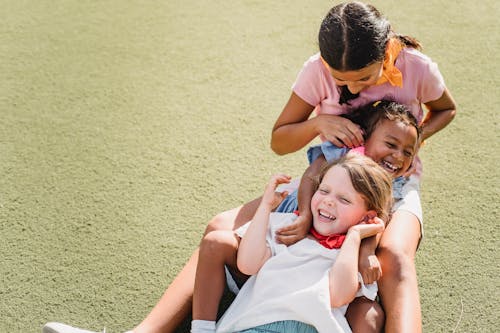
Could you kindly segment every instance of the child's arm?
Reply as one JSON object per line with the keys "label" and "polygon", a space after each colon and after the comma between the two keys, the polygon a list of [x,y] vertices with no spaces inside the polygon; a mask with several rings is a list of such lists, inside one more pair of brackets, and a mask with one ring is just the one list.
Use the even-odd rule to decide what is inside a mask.
{"label": "child's arm", "polygon": [[382,271],[380,263],[375,253],[377,247],[381,237],[382,233],[377,234],[377,235],[363,239],[360,246],[359,257],[358,269],[362,277],[365,284],[370,284],[374,282],[379,280],[382,275]]}
{"label": "child's arm", "polygon": [[299,216],[292,225],[282,228],[277,231],[276,237],[277,241],[286,245],[291,245],[305,237],[309,231],[312,221],[312,215],[310,207],[311,200],[316,188],[315,179],[318,176],[323,165],[326,161],[326,160],[323,154],[313,161],[303,174],[298,190],[298,206]]}
{"label": "child's arm", "polygon": [[282,183],[288,183],[290,180],[290,176],[279,174],[272,177],[265,190],[260,204],[251,222],[240,243],[237,255],[237,265],[239,270],[243,273],[249,275],[253,275],[257,273],[265,262],[271,257],[271,251],[267,244],[266,236],[269,223],[269,217],[272,210],[276,205],[276,199],[275,191],[277,186]]}
{"label": "child's arm", "polygon": [[362,223],[352,226],[349,230],[335,262],[329,273],[330,287],[330,298],[332,307],[338,307],[349,303],[354,299],[359,286],[357,272],[358,274],[358,256],[360,244],[362,239],[372,236],[383,231],[384,227],[384,222],[380,219],[375,217],[367,222]]}

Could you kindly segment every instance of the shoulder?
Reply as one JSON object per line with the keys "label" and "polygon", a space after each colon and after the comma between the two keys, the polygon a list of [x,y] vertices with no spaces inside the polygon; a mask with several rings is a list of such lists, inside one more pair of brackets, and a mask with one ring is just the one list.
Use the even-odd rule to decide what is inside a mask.
{"label": "shoulder", "polygon": [[314,67],[314,68],[318,67],[318,68],[322,65],[321,60],[320,54],[319,52],[315,54],[314,54],[307,59],[304,63],[303,67]]}
{"label": "shoulder", "polygon": [[430,66],[436,66],[435,62],[428,56],[418,50],[411,48],[404,48],[399,55],[396,61],[396,66],[402,70],[409,70],[418,71],[423,68],[427,68]]}
{"label": "shoulder", "polygon": [[321,61],[320,55],[321,54],[317,53],[308,58],[304,63],[298,75],[298,81],[306,81],[313,80],[317,81],[320,76],[324,74],[324,67]]}
{"label": "shoulder", "polygon": [[400,69],[403,74],[404,86],[416,90],[419,101],[425,103],[431,100],[435,100],[441,96],[445,88],[444,79],[438,67],[438,64],[431,59],[431,58],[417,50],[412,48],[406,48],[402,50],[396,62],[396,66]]}
{"label": "shoulder", "polygon": [[[295,93],[297,95],[307,103],[313,106],[317,106],[327,99],[331,99],[333,105],[338,99],[338,93],[334,82],[328,70],[322,63],[319,52],[309,58],[304,64],[296,79],[295,83],[293,84],[292,89]],[[327,113],[325,108],[321,107],[321,112]]]}

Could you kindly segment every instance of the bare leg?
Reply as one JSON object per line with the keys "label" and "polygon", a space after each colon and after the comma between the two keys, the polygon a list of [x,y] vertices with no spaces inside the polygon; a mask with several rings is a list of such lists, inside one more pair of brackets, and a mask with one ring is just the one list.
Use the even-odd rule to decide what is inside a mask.
{"label": "bare leg", "polygon": [[193,300],[193,320],[197,319],[202,320],[215,321],[217,316],[220,301],[224,291],[226,283],[225,272],[225,264],[236,269],[236,256],[240,238],[231,231],[212,231],[205,236],[200,246],[200,254],[197,268]]}
{"label": "bare leg", "polygon": [[[146,317],[134,330],[135,333],[170,333],[174,331],[191,311],[196,269],[198,262],[198,250],[195,251],[187,263],[162,296],[159,301],[152,310]],[[252,219],[255,212],[260,202],[260,197],[239,207],[219,214],[210,221],[207,227],[205,234],[214,230],[233,230]]]}
{"label": "bare leg", "polygon": [[353,332],[354,333],[378,333],[383,331],[385,317],[383,309],[376,301],[372,301],[364,297],[357,297],[354,301],[350,303],[346,313],[346,317]]}
{"label": "bare leg", "polygon": [[421,311],[416,270],[414,259],[420,236],[420,225],[418,219],[412,214],[408,212],[400,210],[396,211],[383,234],[377,251],[377,255],[381,263],[383,274],[378,283],[382,304],[386,315],[385,332],[421,332],[422,328]]}

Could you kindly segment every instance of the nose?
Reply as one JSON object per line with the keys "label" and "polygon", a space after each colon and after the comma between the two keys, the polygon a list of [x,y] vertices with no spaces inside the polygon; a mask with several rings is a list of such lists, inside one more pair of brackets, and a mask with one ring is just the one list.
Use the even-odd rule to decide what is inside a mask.
{"label": "nose", "polygon": [[353,94],[357,94],[358,93],[362,90],[362,86],[359,84],[355,82],[349,82],[351,83],[347,83],[348,90]]}
{"label": "nose", "polygon": [[335,205],[335,200],[333,198],[329,197],[325,197],[324,199],[324,203],[329,207],[334,207]]}
{"label": "nose", "polygon": [[403,160],[404,156],[404,155],[403,151],[402,151],[398,149],[397,149],[393,151],[393,154],[392,154],[395,159],[399,161]]}

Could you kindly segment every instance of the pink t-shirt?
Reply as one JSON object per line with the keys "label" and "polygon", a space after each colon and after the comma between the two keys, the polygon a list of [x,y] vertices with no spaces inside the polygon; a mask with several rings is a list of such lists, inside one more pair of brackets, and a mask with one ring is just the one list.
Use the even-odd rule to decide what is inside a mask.
{"label": "pink t-shirt", "polygon": [[[319,53],[312,56],[305,62],[292,88],[295,93],[306,102],[315,107],[315,114],[329,114],[338,115],[348,113],[350,109],[383,99],[389,99],[408,106],[419,122],[422,121],[424,113],[422,107],[422,103],[436,100],[441,97],[445,89],[445,83],[436,63],[419,51],[412,48],[404,48],[399,54],[395,64],[403,76],[403,87],[393,86],[387,82],[383,84],[371,86],[361,91],[359,97],[349,101],[350,105],[339,105],[339,99],[340,93],[337,85],[326,67],[322,64]],[[421,175],[421,163],[417,157],[417,175]]]}

